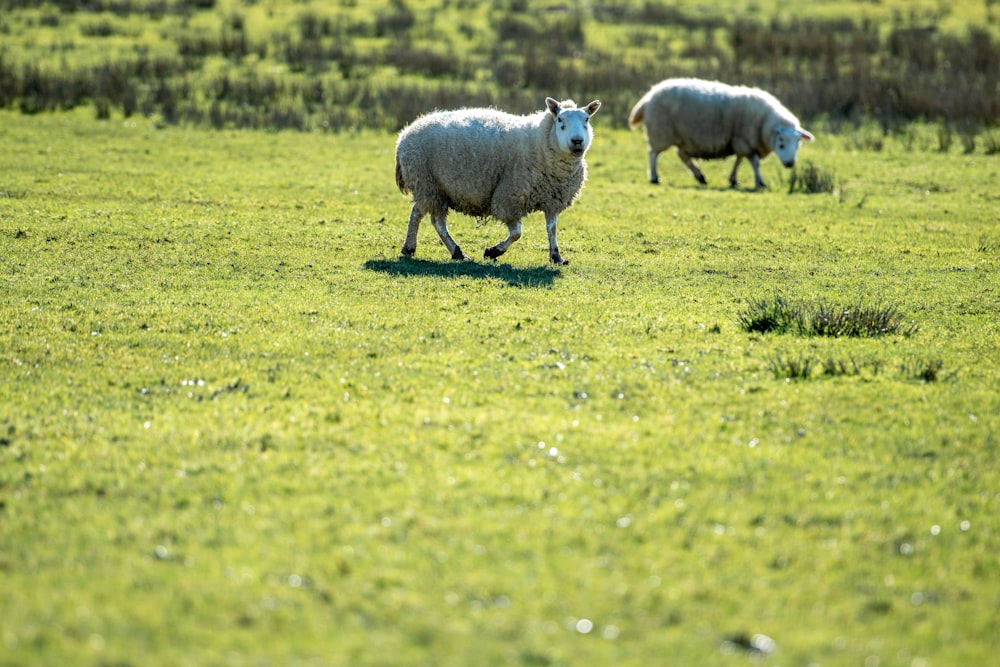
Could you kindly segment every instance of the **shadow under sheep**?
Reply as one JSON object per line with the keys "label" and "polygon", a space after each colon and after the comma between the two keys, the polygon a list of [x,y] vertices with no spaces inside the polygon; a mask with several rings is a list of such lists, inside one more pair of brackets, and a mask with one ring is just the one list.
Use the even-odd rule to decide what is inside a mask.
{"label": "shadow under sheep", "polygon": [[367,261],[364,265],[365,269],[402,277],[419,276],[436,276],[444,278],[472,278],[501,280],[512,286],[519,287],[551,287],[562,272],[559,268],[545,266],[528,268],[516,268],[505,264],[474,262],[438,261],[402,257],[395,259],[375,259]]}

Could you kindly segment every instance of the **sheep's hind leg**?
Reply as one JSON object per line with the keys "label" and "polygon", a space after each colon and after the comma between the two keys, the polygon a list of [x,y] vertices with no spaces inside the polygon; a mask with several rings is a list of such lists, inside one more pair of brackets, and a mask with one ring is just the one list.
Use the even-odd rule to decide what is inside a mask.
{"label": "sheep's hind leg", "polygon": [[553,263],[560,265],[565,265],[569,263],[568,260],[564,260],[559,252],[556,235],[557,227],[557,215],[553,215],[546,218],[546,228],[548,237],[549,245],[550,258]]}
{"label": "sheep's hind leg", "polygon": [[508,228],[508,236],[502,241],[493,246],[487,247],[484,252],[484,257],[490,259],[496,259],[507,251],[511,245],[519,239],[522,233],[520,219],[507,224]]}
{"label": "sheep's hind leg", "polygon": [[407,233],[402,250],[402,254],[406,256],[414,256],[416,249],[418,232],[421,221],[425,213],[418,205],[414,204],[409,220]]}
{"label": "sheep's hind leg", "polygon": [[659,181],[657,169],[657,164],[659,153],[660,152],[650,149],[648,155],[649,162],[647,171],[649,182],[652,184],[659,184]]}
{"label": "sheep's hind leg", "polygon": [[448,230],[446,222],[446,214],[442,214],[432,213],[431,217],[432,223],[438,233],[441,240],[451,255],[453,260],[466,260],[470,259],[461,249],[451,236]]}
{"label": "sheep's hind leg", "polygon": [[678,156],[679,158],[691,172],[699,183],[703,185],[708,184],[703,173],[700,169],[694,162],[690,155],[685,152],[678,149]]}

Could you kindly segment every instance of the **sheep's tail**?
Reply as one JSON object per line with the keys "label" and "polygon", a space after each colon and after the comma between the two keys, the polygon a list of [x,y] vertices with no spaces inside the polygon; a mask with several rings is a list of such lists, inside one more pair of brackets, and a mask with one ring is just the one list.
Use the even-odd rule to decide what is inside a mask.
{"label": "sheep's tail", "polygon": [[630,129],[633,129],[639,126],[644,120],[644,110],[649,96],[644,96],[635,104],[630,113],[628,121]]}
{"label": "sheep's tail", "polygon": [[395,180],[398,188],[404,195],[409,194],[409,190],[405,183],[402,172],[401,166],[397,155],[395,163]]}

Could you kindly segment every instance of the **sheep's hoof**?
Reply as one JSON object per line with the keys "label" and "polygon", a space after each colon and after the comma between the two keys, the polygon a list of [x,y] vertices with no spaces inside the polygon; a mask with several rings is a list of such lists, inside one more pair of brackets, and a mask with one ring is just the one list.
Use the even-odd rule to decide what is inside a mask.
{"label": "sheep's hoof", "polygon": [[563,259],[559,254],[555,254],[550,256],[552,263],[562,266],[568,265],[570,261]]}
{"label": "sheep's hoof", "polygon": [[466,261],[471,259],[463,252],[459,246],[456,246],[454,251],[452,254],[452,259],[458,261]]}
{"label": "sheep's hoof", "polygon": [[657,178],[653,178],[649,180],[650,184],[655,185],[659,185],[660,183],[659,179]]}
{"label": "sheep's hoof", "polygon": [[415,247],[413,248],[409,248],[404,246],[401,251],[402,255],[406,257],[412,257],[415,253]]}
{"label": "sheep's hoof", "polygon": [[487,247],[484,252],[484,258],[491,259],[495,260],[503,254],[503,252],[494,247]]}
{"label": "sheep's hoof", "polygon": [[704,175],[698,174],[700,175],[696,175],[696,180],[702,185],[707,185],[707,181]]}

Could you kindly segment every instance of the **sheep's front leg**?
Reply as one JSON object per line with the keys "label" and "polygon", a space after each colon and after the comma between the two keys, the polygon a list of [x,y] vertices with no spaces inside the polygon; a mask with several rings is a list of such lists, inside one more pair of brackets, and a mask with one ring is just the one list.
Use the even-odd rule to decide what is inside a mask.
{"label": "sheep's front leg", "polygon": [[678,149],[678,158],[684,163],[700,184],[705,185],[707,182],[703,173],[700,169],[694,162],[690,155],[685,152]]}
{"label": "sheep's front leg", "polygon": [[568,260],[564,260],[559,252],[556,235],[558,214],[554,214],[546,217],[546,227],[549,244],[550,258],[553,263],[560,265],[565,265],[569,263]]}
{"label": "sheep's front leg", "polygon": [[729,180],[731,188],[737,188],[739,183],[738,184],[737,173],[738,169],[743,160],[743,156],[737,155],[735,161],[733,168],[730,175]]}
{"label": "sheep's front leg", "polygon": [[755,187],[758,189],[762,189],[767,187],[760,173],[760,157],[755,153],[749,157],[755,176]]}
{"label": "sheep's front leg", "polygon": [[446,222],[446,213],[441,214],[432,212],[431,217],[433,225],[437,231],[441,240],[451,255],[453,260],[466,260],[470,259],[462,250],[449,233]]}
{"label": "sheep's front leg", "polygon": [[417,204],[414,204],[409,220],[407,233],[402,250],[402,254],[406,256],[414,256],[416,249],[418,232],[421,221],[425,215],[425,211],[420,208]]}
{"label": "sheep's front leg", "polygon": [[522,232],[520,219],[507,223],[508,229],[508,236],[502,241],[493,246],[487,247],[484,252],[484,257],[490,259],[496,259],[507,251],[511,245],[521,237]]}

